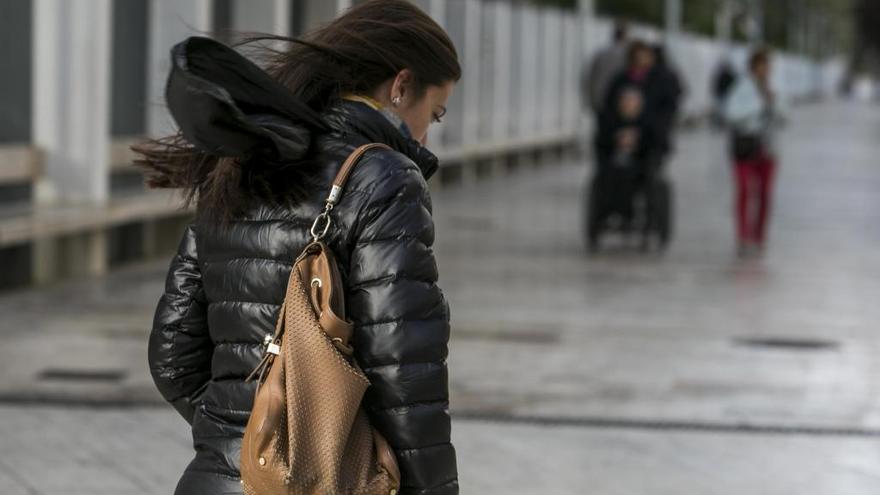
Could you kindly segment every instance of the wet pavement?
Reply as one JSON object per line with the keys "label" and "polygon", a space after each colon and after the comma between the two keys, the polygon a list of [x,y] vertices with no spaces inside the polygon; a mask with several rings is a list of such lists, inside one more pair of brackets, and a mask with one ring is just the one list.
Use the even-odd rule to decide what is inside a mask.
{"label": "wet pavement", "polygon": [[[615,242],[593,257],[583,251],[581,211],[587,167],[567,158],[561,163],[523,164],[510,175],[438,191],[434,197],[441,285],[452,305],[451,384],[463,493],[534,494],[869,494],[880,486],[880,340],[876,330],[880,317],[880,171],[877,164],[880,109],[848,104],[800,107],[785,135],[768,251],[762,259],[738,260],[734,251],[730,168],[724,158],[724,137],[703,129],[683,133],[669,174],[676,187],[676,238],[666,254],[644,254]],[[168,262],[164,261],[129,267],[104,278],[0,295],[0,483],[4,494],[168,494],[192,453],[185,423],[159,402],[146,369],[146,336]]]}

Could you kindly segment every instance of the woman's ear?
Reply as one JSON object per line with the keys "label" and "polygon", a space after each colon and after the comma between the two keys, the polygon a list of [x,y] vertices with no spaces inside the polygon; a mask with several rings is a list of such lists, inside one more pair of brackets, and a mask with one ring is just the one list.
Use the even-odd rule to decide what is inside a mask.
{"label": "woman's ear", "polygon": [[391,87],[391,92],[390,99],[393,106],[398,107],[411,96],[411,87],[413,78],[412,73],[409,69],[403,69],[396,75]]}

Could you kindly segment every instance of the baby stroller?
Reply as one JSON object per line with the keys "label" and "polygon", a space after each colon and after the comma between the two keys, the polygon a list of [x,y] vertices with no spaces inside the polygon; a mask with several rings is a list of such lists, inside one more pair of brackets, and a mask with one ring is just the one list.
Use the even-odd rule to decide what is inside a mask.
{"label": "baby stroller", "polygon": [[586,209],[586,225],[587,245],[591,252],[597,251],[600,247],[602,236],[609,232],[618,232],[629,242],[633,233],[639,234],[640,248],[646,251],[655,246],[660,250],[664,250],[670,241],[672,232],[672,186],[659,172],[659,159],[655,158],[629,160],[617,163],[608,163],[600,164],[590,181]]}
{"label": "baby stroller", "polygon": [[641,93],[636,88],[626,88],[621,93],[619,99],[601,116],[594,142],[596,163],[596,171],[589,184],[586,204],[586,235],[588,248],[593,252],[599,248],[602,235],[609,231],[619,231],[628,239],[633,232],[641,233],[641,248],[646,251],[654,244],[662,250],[666,247],[671,237],[672,189],[660,172],[663,154],[659,149],[656,129],[652,126],[644,112]]}

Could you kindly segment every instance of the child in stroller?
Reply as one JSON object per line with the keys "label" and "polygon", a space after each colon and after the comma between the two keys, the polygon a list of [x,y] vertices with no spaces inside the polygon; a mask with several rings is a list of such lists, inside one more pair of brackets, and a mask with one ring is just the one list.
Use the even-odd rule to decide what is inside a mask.
{"label": "child in stroller", "polygon": [[[642,93],[637,87],[627,87],[621,91],[616,105],[611,105],[601,114],[594,142],[596,165],[596,171],[591,183],[588,204],[587,242],[591,250],[597,249],[602,231],[612,228],[628,233],[638,226],[642,232],[643,248],[647,249],[651,233],[669,222],[656,222],[655,215],[664,213],[655,208],[655,182],[659,159],[655,133],[646,111]],[[659,234],[661,247],[665,246],[669,234],[660,230]]]}

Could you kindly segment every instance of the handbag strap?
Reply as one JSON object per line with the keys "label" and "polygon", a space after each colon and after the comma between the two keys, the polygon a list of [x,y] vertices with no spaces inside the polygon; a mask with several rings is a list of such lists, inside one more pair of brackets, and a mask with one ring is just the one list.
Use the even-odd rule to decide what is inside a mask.
{"label": "handbag strap", "polygon": [[383,143],[369,143],[358,147],[346,158],[333,181],[330,193],[325,201],[324,207],[313,223],[310,232],[313,238],[312,242],[318,242],[325,236],[331,226],[330,212],[338,203],[342,195],[345,186],[352,171],[364,154],[371,149],[392,149]]}
{"label": "handbag strap", "polygon": [[[346,158],[332,183],[331,190],[325,202],[324,208],[315,220],[310,231],[313,238],[313,243],[321,240],[327,233],[331,223],[330,212],[339,201],[350,174],[364,154],[371,149],[392,149],[383,143],[370,143],[358,147]],[[284,330],[284,323],[287,306],[287,296],[285,295],[276,324],[274,335],[269,334],[264,341],[264,355],[257,367],[249,375],[244,381],[248,382],[258,377],[258,389],[272,365],[274,358],[281,353],[281,337]],[[309,253],[309,246],[298,256],[297,261]],[[296,269],[294,266],[290,276],[294,278]]]}

